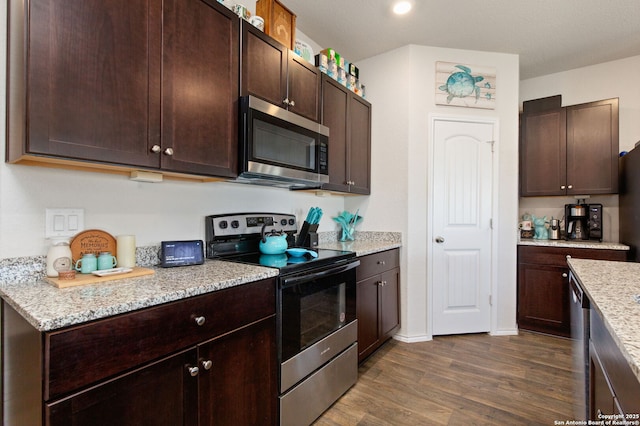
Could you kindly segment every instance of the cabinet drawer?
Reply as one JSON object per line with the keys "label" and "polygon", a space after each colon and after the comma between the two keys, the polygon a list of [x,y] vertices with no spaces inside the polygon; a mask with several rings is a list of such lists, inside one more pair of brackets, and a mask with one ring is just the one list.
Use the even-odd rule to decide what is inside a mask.
{"label": "cabinet drawer", "polygon": [[359,281],[399,266],[399,249],[393,249],[382,252],[372,254],[360,257],[360,265],[357,269],[357,280]]}
{"label": "cabinet drawer", "polygon": [[595,249],[533,246],[518,246],[518,262],[521,263],[544,264],[543,265],[567,267],[566,255],[576,258],[599,260],[622,261],[626,261],[628,252],[623,250]]}
{"label": "cabinet drawer", "polygon": [[[47,400],[119,373],[170,353],[213,338],[275,313],[275,279],[270,279],[218,291],[163,305],[129,313],[83,325],[45,334],[44,365],[44,398]],[[205,318],[202,326],[195,323],[198,317]]]}

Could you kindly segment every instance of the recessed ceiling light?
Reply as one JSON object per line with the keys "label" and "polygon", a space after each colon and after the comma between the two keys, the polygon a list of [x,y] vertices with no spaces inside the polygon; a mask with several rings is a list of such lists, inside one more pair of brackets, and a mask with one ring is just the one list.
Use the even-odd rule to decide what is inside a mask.
{"label": "recessed ceiling light", "polygon": [[401,1],[396,3],[393,7],[393,11],[395,14],[402,15],[407,13],[411,10],[412,6],[412,4],[408,1]]}

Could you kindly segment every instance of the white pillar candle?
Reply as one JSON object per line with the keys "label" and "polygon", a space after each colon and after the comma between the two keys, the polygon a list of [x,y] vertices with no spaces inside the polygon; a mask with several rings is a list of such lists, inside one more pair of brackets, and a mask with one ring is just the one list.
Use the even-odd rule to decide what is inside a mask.
{"label": "white pillar candle", "polygon": [[116,237],[116,251],[117,267],[135,267],[136,263],[136,250],[135,235],[120,235]]}

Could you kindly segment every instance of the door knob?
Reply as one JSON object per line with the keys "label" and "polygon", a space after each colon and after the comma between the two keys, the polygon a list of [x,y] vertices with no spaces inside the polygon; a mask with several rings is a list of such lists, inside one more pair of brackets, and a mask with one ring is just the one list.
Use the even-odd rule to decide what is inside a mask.
{"label": "door knob", "polygon": [[435,238],[435,242],[439,244],[440,244],[444,243],[445,239],[443,237],[439,236]]}

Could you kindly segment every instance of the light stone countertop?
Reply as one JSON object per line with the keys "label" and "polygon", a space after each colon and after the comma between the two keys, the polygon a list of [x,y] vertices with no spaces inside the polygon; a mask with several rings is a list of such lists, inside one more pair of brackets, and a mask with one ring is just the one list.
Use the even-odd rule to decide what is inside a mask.
{"label": "light stone countertop", "polygon": [[343,242],[337,241],[337,236],[331,235],[329,239],[322,238],[322,233],[318,248],[352,251],[359,257],[396,248],[400,248],[402,245],[400,233],[388,232],[355,232],[355,241],[349,241]]}
{"label": "light stone countertop", "polygon": [[[168,268],[153,267],[157,262],[157,247],[137,248],[137,265],[154,269],[155,274],[136,278],[126,278],[94,284],[60,289],[44,280],[44,256],[4,259],[0,259],[0,296],[39,331],[48,331],[170,302],[272,277],[279,275],[278,269],[217,260],[208,260],[202,265]],[[401,234],[388,232],[356,232],[355,241],[343,243],[337,241],[337,232],[319,233],[319,248],[354,251],[359,256],[401,247]]]}
{"label": "light stone countertop", "polygon": [[207,259],[203,265],[168,268],[153,268],[156,274],[135,278],[127,278],[93,284],[60,289],[42,279],[31,283],[5,283],[0,285],[0,296],[39,331],[48,331],[107,317],[243,284],[277,276],[277,269]]}
{"label": "light stone countertop", "polygon": [[640,263],[630,262],[621,262],[568,258],[568,264],[584,290],[596,311],[600,313],[606,327],[640,382],[640,303],[633,297],[640,294]]}
{"label": "light stone countertop", "polygon": [[553,247],[578,248],[595,249],[623,250],[627,251],[631,248],[624,244],[608,242],[600,242],[593,240],[592,241],[586,240],[548,240],[526,239],[520,239],[518,242],[519,245]]}

